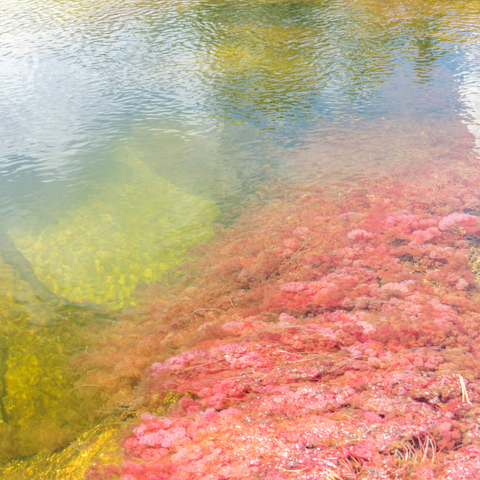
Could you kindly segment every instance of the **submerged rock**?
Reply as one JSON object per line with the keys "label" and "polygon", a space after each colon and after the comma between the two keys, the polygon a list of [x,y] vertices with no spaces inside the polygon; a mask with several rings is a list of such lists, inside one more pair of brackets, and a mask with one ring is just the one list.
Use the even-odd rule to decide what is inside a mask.
{"label": "submerged rock", "polygon": [[219,212],[214,203],[207,199],[185,193],[167,181],[152,173],[150,168],[127,150],[124,158],[119,160],[119,169],[106,184],[98,185],[83,204],[59,217],[57,223],[48,225],[39,235],[14,229],[10,231],[16,247],[30,262],[36,275],[53,293],[74,302],[83,301],[98,304],[108,303],[111,307],[123,307],[138,283],[159,281],[169,269],[185,260],[189,249],[213,235],[213,222]]}

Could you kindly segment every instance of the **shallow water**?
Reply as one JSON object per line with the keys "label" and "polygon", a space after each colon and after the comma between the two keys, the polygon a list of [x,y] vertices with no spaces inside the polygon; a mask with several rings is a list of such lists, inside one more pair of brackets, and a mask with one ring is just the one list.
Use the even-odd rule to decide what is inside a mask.
{"label": "shallow water", "polygon": [[[3,323],[2,340],[3,418],[12,425],[20,425],[18,412],[28,410],[30,416],[48,418],[69,382],[57,382],[50,390],[40,389],[27,377],[53,378],[54,360],[86,346],[88,339],[55,341],[74,307],[67,302],[124,307],[136,285],[165,278],[169,270],[187,257],[189,248],[216,235],[215,221],[229,226],[253,198],[268,199],[269,189],[281,182],[346,182],[381,171],[393,175],[398,166],[449,159],[453,162],[475,159],[480,151],[479,2],[457,3],[442,1],[172,1],[99,1],[5,0],[0,6],[0,207]],[[39,294],[38,280],[68,303],[55,306]],[[75,334],[97,314],[76,314]],[[37,368],[42,349],[47,356],[50,370]],[[31,339],[46,339],[52,350],[32,345]],[[31,397],[19,399],[29,381]],[[17,258],[23,256],[32,264],[32,271]],[[34,451],[30,445],[11,454]]]}

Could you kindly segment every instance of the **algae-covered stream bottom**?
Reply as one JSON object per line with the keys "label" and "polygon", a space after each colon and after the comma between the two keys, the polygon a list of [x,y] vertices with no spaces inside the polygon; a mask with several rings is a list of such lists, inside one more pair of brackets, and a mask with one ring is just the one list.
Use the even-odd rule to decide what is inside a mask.
{"label": "algae-covered stream bottom", "polygon": [[480,404],[479,293],[480,198],[478,161],[463,160],[453,167],[450,162],[435,162],[436,174],[428,176],[432,164],[397,170],[394,178],[378,175],[356,183],[301,186],[283,184],[268,203],[259,203],[213,240],[196,251],[196,258],[178,267],[176,283],[157,282],[136,291],[134,305],[124,309],[113,324],[98,328],[87,347],[73,357],[77,380],[73,392],[85,400],[100,401],[104,420],[90,419],[93,424],[66,448],[50,454],[43,453],[3,466],[5,479],[25,476],[99,479],[202,478],[395,478],[399,470],[405,478],[475,478],[480,473],[480,436],[476,426]]}
{"label": "algae-covered stream bottom", "polygon": [[478,333],[480,96],[479,29],[480,3],[437,0],[166,1],[160,0],[4,0],[0,6],[0,453],[1,478],[182,479],[264,478],[269,480],[391,478],[464,480],[478,478]]}

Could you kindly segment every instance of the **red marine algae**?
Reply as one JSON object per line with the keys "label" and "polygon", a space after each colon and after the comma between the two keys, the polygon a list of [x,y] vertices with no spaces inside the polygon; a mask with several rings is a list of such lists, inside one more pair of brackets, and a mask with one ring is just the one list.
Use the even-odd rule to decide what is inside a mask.
{"label": "red marine algae", "polygon": [[[427,170],[390,179],[367,180],[342,187],[308,187],[299,192],[285,187],[281,198],[250,212],[220,234],[216,241],[203,249],[174,286],[153,285],[138,293],[143,307],[131,311],[97,343],[94,350],[78,358],[85,370],[84,384],[98,383],[109,398],[109,404],[144,413],[123,441],[125,462],[117,466],[92,466],[87,478],[222,480],[237,478],[286,479],[441,479],[456,480],[480,478],[480,293],[476,278],[475,259],[480,232],[480,179],[474,168],[435,165],[435,176]],[[174,391],[181,399],[166,415],[157,413],[159,403]]]}

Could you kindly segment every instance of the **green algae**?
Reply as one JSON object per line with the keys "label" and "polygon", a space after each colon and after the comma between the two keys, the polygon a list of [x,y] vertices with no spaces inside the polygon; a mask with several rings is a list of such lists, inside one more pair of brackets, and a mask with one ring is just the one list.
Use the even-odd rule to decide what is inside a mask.
{"label": "green algae", "polygon": [[91,464],[100,460],[106,463],[120,461],[121,453],[118,443],[118,437],[121,433],[121,429],[125,427],[125,423],[121,423],[115,418],[108,417],[98,424],[84,432],[73,442],[65,448],[54,452],[40,452],[35,455],[20,461],[14,460],[0,466],[0,478],[7,480],[22,480],[26,478],[33,478],[39,480],[79,480],[84,478],[86,472]]}
{"label": "green algae", "polygon": [[107,303],[112,307],[122,307],[128,303],[128,298],[139,282],[149,283],[162,279],[169,269],[185,260],[189,249],[213,235],[213,222],[219,211],[214,202],[202,197],[189,195],[151,171],[147,165],[140,160],[141,154],[135,154],[126,148],[118,162],[116,172],[108,182],[96,186],[83,204],[59,216],[56,223],[49,224],[39,235],[26,231],[14,230],[10,231],[16,247],[29,260],[36,275],[52,292],[71,301],[85,301],[97,304]]}
{"label": "green algae", "polygon": [[[102,403],[100,395],[90,395],[75,387],[78,376],[74,371],[69,360],[73,354],[84,349],[89,342],[89,336],[94,334],[99,318],[99,310],[80,309],[72,305],[58,303],[50,305],[43,302],[29,283],[21,279],[20,273],[0,258],[0,459],[30,455],[41,450],[51,451],[64,446],[74,439],[77,434],[99,419],[98,411]],[[102,317],[100,324],[105,323]]]}

